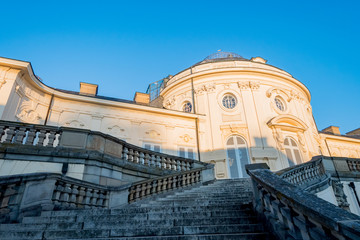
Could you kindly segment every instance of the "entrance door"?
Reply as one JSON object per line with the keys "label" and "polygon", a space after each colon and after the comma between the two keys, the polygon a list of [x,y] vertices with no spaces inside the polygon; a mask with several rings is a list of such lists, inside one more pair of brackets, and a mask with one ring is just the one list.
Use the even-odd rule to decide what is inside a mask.
{"label": "entrance door", "polygon": [[227,141],[226,145],[227,151],[227,162],[228,168],[229,178],[237,178],[248,177],[248,176],[245,169],[245,165],[250,163],[249,162],[249,161],[246,141],[242,138],[242,137],[234,135],[236,136],[231,136]]}

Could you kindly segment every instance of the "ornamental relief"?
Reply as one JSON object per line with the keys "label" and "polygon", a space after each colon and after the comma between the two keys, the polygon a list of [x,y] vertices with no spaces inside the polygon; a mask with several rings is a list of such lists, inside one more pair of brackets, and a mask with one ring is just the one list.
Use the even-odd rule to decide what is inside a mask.
{"label": "ornamental relief", "polygon": [[115,126],[109,127],[107,128],[108,132],[108,134],[118,137],[127,137],[125,133],[125,129],[122,128],[117,125],[113,125]]}
{"label": "ornamental relief", "polygon": [[179,139],[178,143],[180,143],[186,145],[193,144],[194,142],[194,138],[192,137],[188,134],[184,134],[180,136],[179,135]]}
{"label": "ornamental relief", "polygon": [[0,73],[0,89],[1,89],[3,85],[7,82],[6,80],[6,76],[8,72],[11,68],[6,67],[2,67],[0,70],[1,70]]}
{"label": "ornamental relief", "polygon": [[209,83],[211,84],[207,84],[201,85],[201,86],[194,89],[195,94],[201,94],[207,92],[214,92],[216,88],[216,84],[214,83]]}
{"label": "ornamental relief", "polygon": [[227,124],[229,125],[224,125],[220,126],[220,129],[222,133],[223,139],[223,143],[229,136],[234,135],[239,135],[245,138],[246,141],[249,142],[248,128],[243,124]]}
{"label": "ornamental relief", "polygon": [[23,101],[23,102],[19,108],[17,113],[15,116],[18,120],[22,122],[39,124],[40,123],[42,118],[38,112],[36,110],[38,106],[38,104],[33,102],[34,101]]}
{"label": "ornamental relief", "polygon": [[254,90],[258,90],[260,88],[261,82],[259,81],[250,81],[246,82],[240,81],[238,83],[238,87],[242,90],[250,90],[248,89]]}
{"label": "ornamental relief", "polygon": [[176,102],[175,96],[173,96],[171,97],[165,101],[164,102],[163,106],[166,108],[171,109],[173,108]]}
{"label": "ornamental relief", "polygon": [[66,121],[64,124],[64,126],[68,127],[77,128],[85,128],[85,124],[83,122],[76,120],[68,120],[70,121]]}

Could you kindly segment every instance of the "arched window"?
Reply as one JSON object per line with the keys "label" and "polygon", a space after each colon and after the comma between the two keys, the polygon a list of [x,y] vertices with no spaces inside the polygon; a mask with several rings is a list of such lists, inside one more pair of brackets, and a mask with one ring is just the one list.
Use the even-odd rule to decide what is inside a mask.
{"label": "arched window", "polygon": [[248,176],[245,169],[245,165],[250,163],[249,162],[249,161],[246,141],[241,137],[239,136],[231,136],[227,141],[226,145],[227,151],[227,162],[228,166],[229,178],[235,178],[248,177]]}
{"label": "arched window", "polygon": [[185,104],[183,106],[183,111],[189,113],[193,112],[192,111],[192,104],[189,102],[185,102]]}
{"label": "arched window", "polygon": [[293,165],[298,164],[302,163],[300,151],[298,146],[296,142],[292,138],[288,137],[284,139],[284,146],[286,154],[289,164],[289,166],[295,166]]}

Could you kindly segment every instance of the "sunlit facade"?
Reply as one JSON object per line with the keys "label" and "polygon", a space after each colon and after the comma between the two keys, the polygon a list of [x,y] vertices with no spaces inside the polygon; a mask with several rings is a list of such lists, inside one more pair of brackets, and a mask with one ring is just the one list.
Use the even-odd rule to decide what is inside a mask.
{"label": "sunlit facade", "polygon": [[336,127],[331,127],[319,132],[315,123],[310,102],[311,98],[310,93],[306,86],[283,70],[270,65],[261,57],[246,59],[234,53],[219,52],[174,75],[150,84],[147,93],[136,93],[133,101],[97,96],[97,85],[82,83],[80,93],[51,88],[40,81],[34,74],[30,63],[11,59],[0,58],[0,120],[14,121],[54,126],[61,126],[88,129],[109,134],[133,144],[156,151],[202,161],[215,163],[216,178],[232,178],[245,177],[244,164],[266,162],[272,170],[277,170],[305,162],[318,155],[337,156],[360,158],[360,130],[355,130],[342,136]]}

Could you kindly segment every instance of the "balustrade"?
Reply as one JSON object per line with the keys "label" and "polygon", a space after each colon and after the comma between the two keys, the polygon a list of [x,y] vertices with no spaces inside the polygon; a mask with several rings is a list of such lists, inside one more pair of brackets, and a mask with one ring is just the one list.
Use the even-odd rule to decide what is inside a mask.
{"label": "balustrade", "polygon": [[178,174],[169,175],[164,177],[153,179],[148,180],[136,183],[132,185],[129,189],[129,195],[128,200],[130,203],[150,196],[171,190],[188,186],[195,184],[201,181],[201,172],[203,169],[193,170]]}
{"label": "balustrade", "polygon": [[61,180],[57,180],[55,184],[55,188],[53,194],[52,200],[55,204],[55,206],[66,208],[70,207],[83,208],[105,208],[108,206],[109,192],[103,189],[97,189],[92,187],[88,187],[80,186],[79,184],[69,183],[65,181]]}
{"label": "balustrade", "polygon": [[321,179],[326,174],[322,163],[322,159],[317,159],[319,160],[312,161],[293,167],[292,169],[280,174],[279,173],[280,177],[286,181],[299,186],[303,185],[307,183],[312,182],[318,179]]}
{"label": "balustrade", "polygon": [[360,160],[358,159],[350,159],[346,160],[346,161],[350,171],[355,172],[360,172]]}
{"label": "balustrade", "polygon": [[19,144],[33,146],[56,147],[64,146],[69,147],[66,142],[62,143],[61,138],[65,139],[64,134],[71,133],[73,137],[77,133],[80,135],[87,135],[85,138],[85,143],[77,146],[85,146],[82,148],[86,149],[88,145],[86,141],[91,141],[93,136],[100,136],[113,142],[119,145],[119,149],[122,149],[119,155],[123,160],[148,167],[155,167],[161,169],[175,171],[187,171],[192,169],[194,160],[177,157],[148,150],[125,142],[108,135],[96,132],[72,129],[61,127],[55,127],[29,124],[3,121],[0,121],[0,143],[13,144]]}
{"label": "balustrade", "polygon": [[254,208],[262,217],[273,233],[280,239],[360,239],[359,217],[344,210],[310,193],[295,186],[292,182],[301,183],[320,175],[322,170],[319,167],[319,163],[314,163],[300,166],[304,171],[308,171],[306,174],[299,176],[297,171],[292,171],[291,175],[284,174],[285,178],[282,179],[271,172],[263,165],[259,164],[249,165],[248,172],[253,182],[254,198]]}

